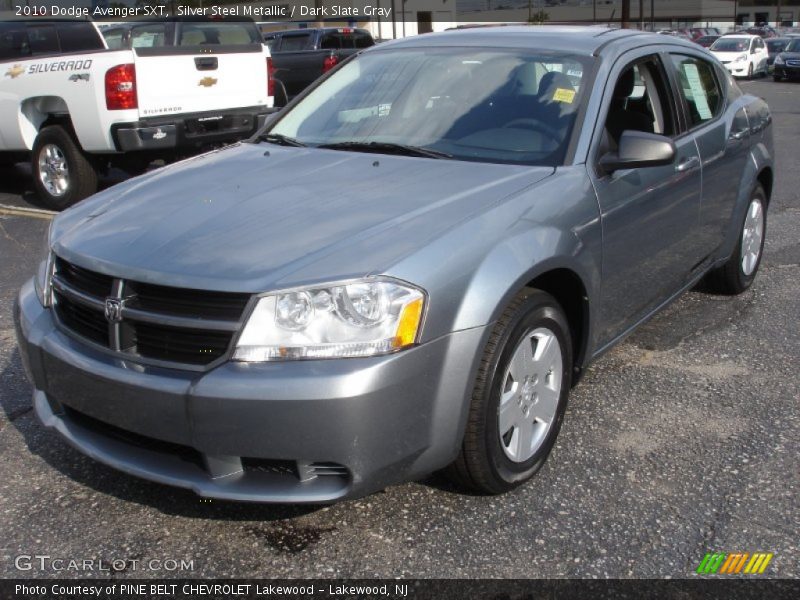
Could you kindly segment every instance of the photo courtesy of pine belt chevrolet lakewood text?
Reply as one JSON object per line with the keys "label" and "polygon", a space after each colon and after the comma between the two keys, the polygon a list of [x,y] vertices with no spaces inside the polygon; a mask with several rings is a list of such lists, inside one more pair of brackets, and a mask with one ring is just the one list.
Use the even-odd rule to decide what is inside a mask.
{"label": "photo courtesy of pine belt chevrolet lakewood text", "polygon": [[15,311],[16,328],[39,419],[83,453],[135,476],[193,490],[201,496],[255,502],[322,503],[356,497],[444,469],[465,489],[490,494],[506,493],[539,471],[556,442],[571,390],[591,362],[695,284],[726,295],[750,288],[759,269],[774,175],[771,115],[765,102],[742,91],[722,64],[701,47],[669,36],[593,27],[488,27],[432,34],[374,45],[343,61],[270,118],[252,139],[142,175],[85,199],[53,219],[36,276],[21,289]]}

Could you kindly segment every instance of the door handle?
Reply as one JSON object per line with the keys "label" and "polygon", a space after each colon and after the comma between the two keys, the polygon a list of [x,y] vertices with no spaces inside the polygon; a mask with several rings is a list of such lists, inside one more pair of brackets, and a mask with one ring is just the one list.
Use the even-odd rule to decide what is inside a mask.
{"label": "door handle", "polygon": [[739,131],[733,132],[729,135],[729,140],[740,141],[745,138],[748,134],[748,129],[744,129]]}
{"label": "door handle", "polygon": [[682,173],[687,172],[699,166],[700,164],[700,159],[695,156],[684,160],[675,167],[675,171]]}

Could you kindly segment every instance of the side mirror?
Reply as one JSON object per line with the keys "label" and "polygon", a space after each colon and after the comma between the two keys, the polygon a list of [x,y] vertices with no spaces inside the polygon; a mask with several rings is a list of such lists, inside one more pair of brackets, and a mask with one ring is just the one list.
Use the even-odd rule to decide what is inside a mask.
{"label": "side mirror", "polygon": [[618,170],[662,166],[672,164],[676,156],[676,148],[674,142],[665,136],[632,130],[627,130],[622,133],[619,144],[618,152],[609,152],[600,158],[599,165],[606,174],[610,174]]}

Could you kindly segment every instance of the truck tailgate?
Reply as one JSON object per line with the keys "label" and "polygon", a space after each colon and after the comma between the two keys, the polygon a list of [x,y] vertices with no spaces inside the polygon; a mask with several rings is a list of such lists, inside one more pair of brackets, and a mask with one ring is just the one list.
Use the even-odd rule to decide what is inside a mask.
{"label": "truck tailgate", "polygon": [[185,48],[175,49],[161,48],[135,49],[135,61],[139,111],[141,118],[169,114],[203,112],[241,107],[268,106],[266,53],[260,43],[242,47],[242,51],[222,51],[197,48]]}

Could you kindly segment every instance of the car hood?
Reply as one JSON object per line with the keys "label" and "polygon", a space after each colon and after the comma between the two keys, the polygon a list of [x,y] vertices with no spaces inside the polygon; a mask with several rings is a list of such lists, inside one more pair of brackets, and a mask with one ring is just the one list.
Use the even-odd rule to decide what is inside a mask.
{"label": "car hood", "polygon": [[782,52],[778,54],[780,55],[782,59],[787,60],[796,60],[800,59],[800,53],[798,52]]}
{"label": "car hood", "polygon": [[[308,271],[307,281],[368,275],[386,268],[466,219],[552,174],[554,168],[511,166],[245,143],[161,169],[107,190],[73,207],[55,220],[51,242],[58,255],[81,266],[107,274],[147,282],[194,288],[252,292],[273,289],[293,273],[292,281],[304,278],[296,272]],[[326,273],[310,274],[310,266],[326,257]],[[338,265],[333,273],[330,264]]]}

